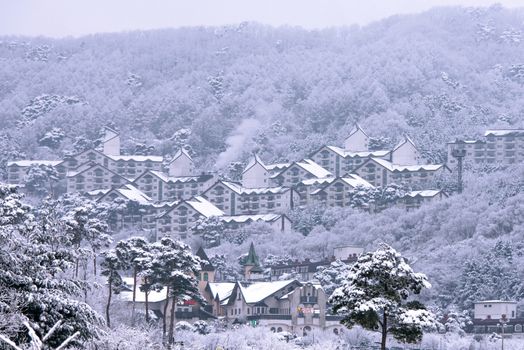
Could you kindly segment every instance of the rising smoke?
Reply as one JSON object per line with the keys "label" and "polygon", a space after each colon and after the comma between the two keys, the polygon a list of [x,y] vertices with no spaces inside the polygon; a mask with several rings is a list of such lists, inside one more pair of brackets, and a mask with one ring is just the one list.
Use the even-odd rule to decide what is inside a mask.
{"label": "rising smoke", "polygon": [[227,149],[218,156],[216,163],[216,169],[223,169],[231,162],[239,160],[243,153],[251,151],[253,144],[250,142],[258,130],[262,125],[258,120],[250,118],[251,119],[244,119],[235,129],[226,141]]}

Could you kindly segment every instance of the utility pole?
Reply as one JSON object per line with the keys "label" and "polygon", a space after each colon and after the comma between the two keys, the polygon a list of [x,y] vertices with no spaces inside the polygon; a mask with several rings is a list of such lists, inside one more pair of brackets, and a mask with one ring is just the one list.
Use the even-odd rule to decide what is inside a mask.
{"label": "utility pole", "polygon": [[463,182],[462,178],[463,174],[463,160],[466,155],[466,150],[464,149],[454,149],[452,152],[452,156],[457,159],[458,173],[457,186],[458,184],[458,193],[462,193],[463,187]]}
{"label": "utility pole", "polygon": [[508,319],[507,319],[505,314],[504,313],[499,321],[499,325],[501,326],[501,333],[502,337],[501,342],[501,349],[504,350],[504,342],[505,326],[508,322]]}

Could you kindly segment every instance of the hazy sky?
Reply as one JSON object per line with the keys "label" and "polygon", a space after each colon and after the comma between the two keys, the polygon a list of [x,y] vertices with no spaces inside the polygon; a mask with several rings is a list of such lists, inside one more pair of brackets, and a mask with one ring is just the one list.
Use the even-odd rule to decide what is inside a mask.
{"label": "hazy sky", "polygon": [[496,2],[508,7],[524,6],[524,0],[333,0],[0,0],[0,34],[41,35],[59,37],[72,35],[76,36],[93,33],[201,25],[218,25],[252,21],[275,25],[299,25],[308,28],[319,28],[338,25],[365,24],[395,14],[420,12],[435,6],[450,5],[475,6],[487,6]]}

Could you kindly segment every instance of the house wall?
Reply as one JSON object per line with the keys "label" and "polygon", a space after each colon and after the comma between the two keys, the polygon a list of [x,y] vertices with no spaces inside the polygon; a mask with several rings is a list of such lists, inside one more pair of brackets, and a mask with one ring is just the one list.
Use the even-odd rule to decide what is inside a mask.
{"label": "house wall", "polygon": [[292,166],[288,168],[276,177],[277,178],[272,179],[275,185],[279,186],[292,187],[298,184],[302,181],[308,179],[314,178],[314,176],[300,167],[296,165],[292,165]]}
{"label": "house wall", "polygon": [[[103,153],[106,155],[120,155],[120,137],[121,136],[117,135],[116,136],[107,141],[103,143]],[[115,135],[112,133],[111,133],[111,134]],[[108,132],[107,130],[106,133]]]}
{"label": "house wall", "polygon": [[248,188],[259,188],[268,187],[269,181],[269,174],[267,170],[260,163],[256,162],[254,165],[242,174],[242,183],[243,187]]}
{"label": "house wall", "polygon": [[169,176],[174,177],[182,177],[193,176],[195,173],[195,169],[193,161],[183,153],[179,157],[174,160],[169,164],[168,169]]}
{"label": "house wall", "polygon": [[419,151],[416,149],[412,143],[405,141],[401,146],[391,152],[391,161],[393,164],[406,165],[410,165],[425,164],[424,160],[421,155]]}
{"label": "house wall", "polygon": [[180,238],[185,239],[190,231],[193,223],[204,217],[187,204],[180,204],[168,213],[157,219],[157,232],[160,236],[172,234],[178,234]]}
{"label": "house wall", "polygon": [[120,176],[99,165],[97,165],[89,169],[74,176],[67,176],[67,193],[78,192],[86,192],[99,189],[107,189],[113,187],[119,187],[129,182]]}
{"label": "house wall", "polygon": [[366,180],[374,186],[386,186],[392,183],[400,184],[405,183],[413,187],[413,189],[430,189],[433,187],[433,183],[436,176],[444,171],[444,167],[437,170],[427,171],[429,170],[393,172],[373,162],[368,162],[368,163],[356,170],[355,173]]}
{"label": "house wall", "polygon": [[524,136],[511,136],[487,136],[485,141],[478,141],[474,143],[454,142],[447,143],[447,163],[452,169],[456,167],[457,161],[452,155],[452,151],[456,149],[462,149],[466,150],[466,154],[463,160],[478,164],[496,164],[507,165],[524,162]]}
{"label": "house wall", "polygon": [[351,135],[345,139],[344,144],[344,149],[350,151],[357,152],[362,151],[366,151],[368,150],[369,138],[359,129],[357,129],[356,132]]}
{"label": "house wall", "polygon": [[474,309],[474,319],[489,319],[487,318],[495,319],[501,319],[504,313],[508,319],[516,318],[517,314],[517,303],[505,303],[501,302],[497,303],[484,302],[480,302],[475,304]]}

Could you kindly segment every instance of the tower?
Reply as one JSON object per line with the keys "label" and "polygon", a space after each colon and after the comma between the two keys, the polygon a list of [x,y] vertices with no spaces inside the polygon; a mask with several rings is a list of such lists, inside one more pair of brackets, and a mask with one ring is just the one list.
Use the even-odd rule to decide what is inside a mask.
{"label": "tower", "polygon": [[244,278],[248,281],[263,280],[264,278],[263,274],[263,270],[260,266],[258,255],[256,253],[253,242],[251,242],[248,254],[243,263],[244,271]]}
{"label": "tower", "polygon": [[181,148],[174,156],[170,162],[168,166],[168,172],[169,176],[174,177],[178,177],[193,176],[195,171],[193,161],[190,155],[185,150]]}
{"label": "tower", "polygon": [[106,155],[116,155],[116,156],[120,155],[120,136],[118,132],[108,127],[105,127],[104,132],[105,132],[104,137],[102,142],[103,144],[103,153]]}
{"label": "tower", "polygon": [[349,135],[344,142],[344,150],[355,152],[368,151],[369,137],[362,129],[359,124],[355,124],[354,128],[351,131]]}
{"label": "tower", "polygon": [[265,165],[256,153],[255,153],[250,161],[244,170],[242,174],[242,186],[248,188],[255,188],[268,187],[269,181],[269,172]]}

